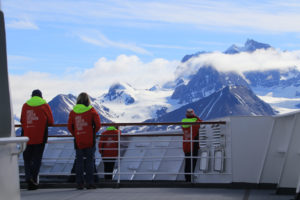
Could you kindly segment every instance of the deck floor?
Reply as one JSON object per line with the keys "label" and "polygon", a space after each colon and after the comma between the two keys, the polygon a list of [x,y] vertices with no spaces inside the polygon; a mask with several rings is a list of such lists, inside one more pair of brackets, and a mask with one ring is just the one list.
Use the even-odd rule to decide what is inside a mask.
{"label": "deck floor", "polygon": [[21,200],[68,200],[130,200],[177,200],[224,200],[290,200],[295,197],[292,195],[279,195],[275,194],[275,190],[267,190],[245,189],[226,189],[204,188],[115,188],[99,188],[92,190],[78,190],[71,188],[60,188],[56,189],[41,189],[33,191],[29,191],[25,189],[21,189]]}

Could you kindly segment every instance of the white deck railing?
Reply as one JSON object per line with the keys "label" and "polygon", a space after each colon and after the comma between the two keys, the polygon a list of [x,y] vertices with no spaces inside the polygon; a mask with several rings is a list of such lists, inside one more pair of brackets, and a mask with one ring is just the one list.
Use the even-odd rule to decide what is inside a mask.
{"label": "white deck railing", "polygon": [[[113,172],[113,179],[119,183],[123,180],[184,180],[184,154],[182,148],[182,132],[180,128],[175,130],[150,132],[130,134],[123,134],[118,137],[118,155],[115,162],[115,168]],[[222,176],[221,180],[224,182],[230,182],[232,173],[230,164],[231,154],[230,136],[226,132],[224,122],[206,122],[201,124],[199,135],[200,140],[198,140],[200,146],[198,156],[194,157],[190,156],[190,158],[196,158],[197,162],[195,171],[192,176],[194,182],[203,182],[209,180],[209,176]],[[43,158],[40,172],[40,176],[70,176],[75,157],[75,154],[73,142],[73,138],[68,136],[61,136],[57,137],[50,137],[46,146]],[[98,145],[98,138],[97,140],[95,158],[95,164],[97,168],[97,174],[101,179],[105,174],[103,171],[103,161],[99,153]],[[19,160],[21,169],[23,166],[23,161],[21,156]],[[144,126],[146,124],[138,124]],[[187,141],[193,142],[191,139]]]}

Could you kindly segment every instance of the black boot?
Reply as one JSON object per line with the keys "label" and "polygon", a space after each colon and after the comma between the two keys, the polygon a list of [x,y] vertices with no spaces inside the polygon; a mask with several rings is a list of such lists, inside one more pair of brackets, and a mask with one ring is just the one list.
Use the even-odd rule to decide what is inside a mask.
{"label": "black boot", "polygon": [[29,179],[31,180],[27,181],[27,189],[30,190],[34,190],[38,189],[38,185],[33,179]]}

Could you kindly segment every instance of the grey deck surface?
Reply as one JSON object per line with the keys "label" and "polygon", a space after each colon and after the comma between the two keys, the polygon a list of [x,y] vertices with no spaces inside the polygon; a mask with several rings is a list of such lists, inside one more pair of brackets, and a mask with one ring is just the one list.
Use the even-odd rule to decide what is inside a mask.
{"label": "grey deck surface", "polygon": [[41,189],[33,191],[29,191],[24,189],[21,190],[21,200],[82,200],[151,200],[155,199],[156,200],[200,200],[198,199],[205,200],[289,200],[293,199],[294,195],[276,195],[274,190],[258,190],[252,189],[248,190],[242,189],[219,189],[197,188],[120,188],[116,189],[110,188],[100,188],[93,190],[78,190],[70,188],[65,189]]}

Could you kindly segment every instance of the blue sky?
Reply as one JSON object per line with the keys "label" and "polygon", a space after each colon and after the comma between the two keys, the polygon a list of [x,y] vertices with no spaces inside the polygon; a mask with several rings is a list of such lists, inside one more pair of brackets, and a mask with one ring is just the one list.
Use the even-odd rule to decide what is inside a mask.
{"label": "blue sky", "polygon": [[[162,83],[175,77],[173,73],[184,55],[201,51],[222,52],[233,44],[242,46],[248,38],[271,45],[279,51],[298,51],[300,47],[300,2],[296,0],[260,1],[238,1],[220,0],[216,1],[204,0],[168,0],[154,1],[114,0],[110,1],[82,0],[2,0],[1,7],[5,15],[9,71],[13,96],[17,102],[22,102],[34,87],[40,87],[47,95],[48,100],[60,93],[77,93],[83,90],[87,91],[96,96],[107,90],[110,84],[117,81],[125,81],[137,87],[147,88],[156,83]],[[84,82],[83,86],[75,82]],[[24,93],[19,94],[20,87]]]}
{"label": "blue sky", "polygon": [[87,68],[92,67],[96,60],[102,57],[112,60],[121,54],[130,55],[137,55],[142,61],[147,62],[157,58],[163,58],[169,60],[179,60],[185,55],[200,51],[223,51],[232,44],[242,45],[248,38],[267,43],[277,48],[284,50],[300,49],[300,1],[197,1],[193,0],[175,1],[95,1],[46,0],[40,1],[36,0],[16,1],[2,0],[2,8],[5,13],[7,32],[7,44],[11,73],[23,73],[30,70],[57,73],[62,73],[68,68],[72,67]]}

